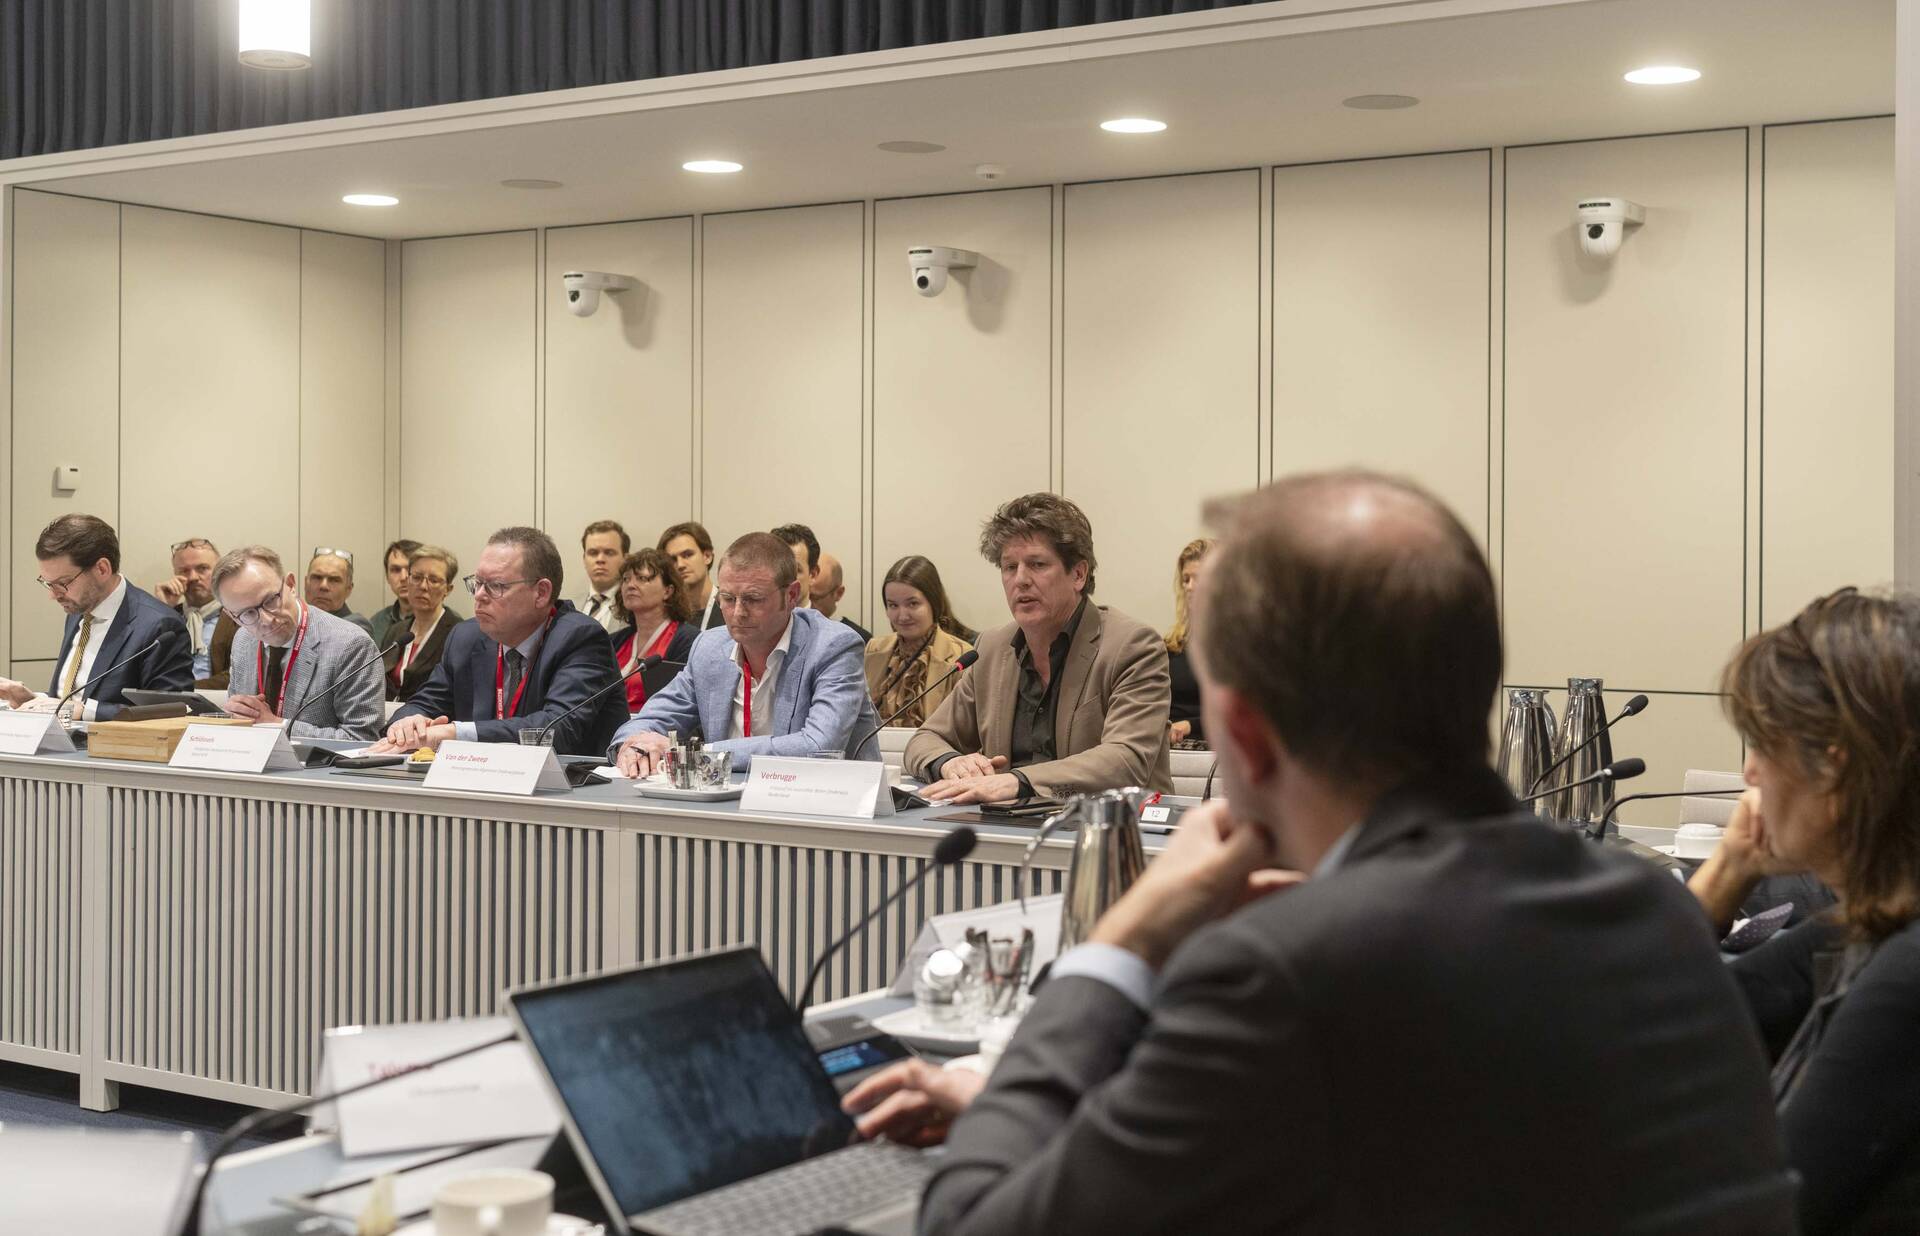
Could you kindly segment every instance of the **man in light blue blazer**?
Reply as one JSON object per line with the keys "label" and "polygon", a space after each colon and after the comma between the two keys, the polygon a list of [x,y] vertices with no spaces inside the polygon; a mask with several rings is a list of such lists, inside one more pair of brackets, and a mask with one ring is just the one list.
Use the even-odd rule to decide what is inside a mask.
{"label": "man in light blue blazer", "polygon": [[686,667],[617,732],[609,756],[627,777],[647,775],[668,747],[668,730],[685,737],[698,730],[710,749],[734,751],[739,765],[757,754],[781,756],[845,755],[847,759],[881,760],[876,734],[879,724],[866,690],[862,641],[849,628],[801,605],[796,562],[786,544],[768,533],[752,533],[732,543],[716,568],[716,592],[726,626],[705,631],[694,643]]}

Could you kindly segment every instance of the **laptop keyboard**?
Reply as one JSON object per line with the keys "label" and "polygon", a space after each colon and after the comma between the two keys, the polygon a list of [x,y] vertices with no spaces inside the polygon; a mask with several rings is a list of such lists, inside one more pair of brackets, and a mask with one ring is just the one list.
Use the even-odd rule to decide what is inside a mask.
{"label": "laptop keyboard", "polygon": [[918,1194],[931,1172],[931,1164],[920,1151],[875,1141],[828,1154],[634,1217],[641,1230],[679,1236],[800,1236]]}

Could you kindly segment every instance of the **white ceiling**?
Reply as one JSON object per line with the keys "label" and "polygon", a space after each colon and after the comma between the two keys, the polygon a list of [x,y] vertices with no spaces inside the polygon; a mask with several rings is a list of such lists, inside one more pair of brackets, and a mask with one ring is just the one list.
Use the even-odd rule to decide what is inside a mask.
{"label": "white ceiling", "polygon": [[[403,138],[371,132],[334,145],[272,153],[214,153],[204,161],[38,182],[55,191],[393,238],[983,188],[972,168],[987,161],[1007,166],[1006,186],[1885,113],[1893,106],[1894,0],[1606,0],[1498,13],[1115,55],[847,86],[827,74],[803,91]],[[1629,86],[1620,74],[1641,64],[1679,62],[1703,69],[1702,81],[1668,89]],[[1171,127],[1157,136],[1119,136],[1097,130],[1099,120],[1124,114],[1158,117]],[[1423,102],[1403,111],[1347,110],[1340,100],[1361,93],[1411,93]],[[724,156],[747,165],[738,176],[698,176],[678,170],[684,159]],[[343,192],[394,193],[402,205],[375,211],[341,204]],[[889,139],[941,142],[943,153],[900,156],[875,149]],[[502,178],[553,178],[565,187],[538,192],[500,187]]]}

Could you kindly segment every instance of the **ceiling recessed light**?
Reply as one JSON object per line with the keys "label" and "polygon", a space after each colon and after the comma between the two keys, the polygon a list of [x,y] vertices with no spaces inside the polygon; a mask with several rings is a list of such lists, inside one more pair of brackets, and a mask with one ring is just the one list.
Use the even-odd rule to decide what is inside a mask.
{"label": "ceiling recessed light", "polygon": [[556,180],[535,178],[509,178],[499,182],[502,186],[522,190],[548,190],[563,187],[562,182]]}
{"label": "ceiling recessed light", "polygon": [[1628,72],[1624,76],[1625,80],[1631,83],[1645,85],[1665,85],[1680,84],[1695,81],[1701,77],[1701,71],[1690,67],[1670,65],[1644,67]]}
{"label": "ceiling recessed light", "polygon": [[1395,110],[1409,108],[1417,105],[1421,100],[1413,96],[1398,94],[1364,94],[1346,98],[1342,102],[1344,107],[1360,110]]}
{"label": "ceiling recessed light", "polygon": [[927,154],[945,151],[947,147],[938,143],[913,140],[893,140],[879,143],[876,148],[884,152],[906,154]]}
{"label": "ceiling recessed light", "polygon": [[367,193],[353,193],[342,196],[343,203],[359,206],[381,207],[398,205],[399,198],[390,195]]}
{"label": "ceiling recessed light", "polygon": [[1100,128],[1109,132],[1132,134],[1156,133],[1167,129],[1166,123],[1157,120],[1136,117],[1112,119],[1101,123]]}
{"label": "ceiling recessed light", "polygon": [[702,159],[684,162],[682,166],[685,171],[707,174],[723,174],[736,173],[742,170],[743,165],[733,161],[713,159]]}

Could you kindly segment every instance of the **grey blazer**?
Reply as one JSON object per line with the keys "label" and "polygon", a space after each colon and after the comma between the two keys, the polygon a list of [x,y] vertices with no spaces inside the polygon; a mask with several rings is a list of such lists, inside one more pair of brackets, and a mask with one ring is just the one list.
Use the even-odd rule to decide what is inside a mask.
{"label": "grey blazer", "polygon": [[[373,741],[385,733],[382,665],[370,636],[354,624],[308,606],[309,626],[301,648],[283,688],[281,716],[300,715],[288,729],[292,736]],[[259,639],[243,627],[233,639],[229,694],[259,694]],[[327,693],[350,671],[352,680]]]}

